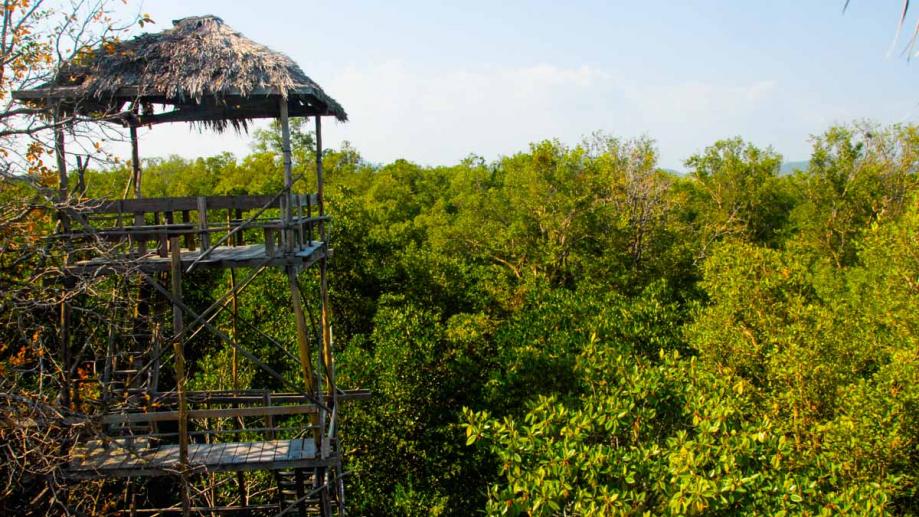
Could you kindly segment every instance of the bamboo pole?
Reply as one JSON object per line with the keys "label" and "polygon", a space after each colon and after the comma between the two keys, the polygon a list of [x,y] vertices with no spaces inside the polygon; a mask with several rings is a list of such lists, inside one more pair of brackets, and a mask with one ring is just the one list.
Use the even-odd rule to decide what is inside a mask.
{"label": "bamboo pole", "polygon": [[[235,268],[230,268],[231,310],[231,338],[234,343],[238,343],[238,302],[236,281]],[[235,346],[231,349],[231,372],[232,386],[234,391],[239,391],[238,368],[238,352]],[[240,504],[245,507],[248,503],[246,481],[244,472],[239,471],[236,475],[240,499]],[[238,417],[235,421],[234,427],[238,430],[244,428],[244,418]],[[232,407],[238,407],[235,403]]]}
{"label": "bamboo pole", "polygon": [[297,283],[296,271],[293,266],[288,266],[287,269],[292,307],[295,317],[297,333],[299,355],[304,382],[307,393],[317,395],[317,390],[314,382],[311,352],[309,342],[307,325],[299,290]]}
{"label": "bamboo pole", "polygon": [[290,231],[290,225],[292,221],[291,200],[293,179],[292,178],[292,160],[287,99],[281,97],[279,101],[280,122],[282,135],[282,150],[284,166],[284,179],[285,193],[281,199],[281,207],[283,224],[282,227],[282,248],[286,251],[291,251],[293,246],[293,240]]}
{"label": "bamboo pole", "polygon": [[[319,224],[320,239],[327,250],[319,262],[320,276],[321,317],[322,341],[322,361],[324,368],[326,390],[332,400],[326,402],[330,407],[334,406],[335,393],[334,368],[332,353],[329,300],[327,278],[327,257],[328,245],[326,241],[326,237],[324,221],[320,219]],[[316,148],[317,196],[318,211],[320,218],[324,216],[324,187],[322,149],[321,116],[315,116]]]}
{"label": "bamboo pole", "polygon": [[[319,390],[314,381],[312,361],[312,352],[310,348],[306,319],[297,281],[297,267],[290,264],[287,268],[292,308],[295,316],[297,332],[298,348],[306,392],[319,397]],[[287,100],[282,97],[279,101],[280,122],[282,134],[282,149],[284,164],[284,170],[285,192],[281,199],[282,215],[283,220],[282,245],[287,252],[293,251],[294,239],[290,226],[292,222],[292,211],[291,200],[293,192],[292,163],[288,109]],[[322,436],[322,429],[314,431],[314,437],[318,446]],[[320,419],[319,415],[311,415],[310,419],[313,426],[317,426]]]}
{"label": "bamboo pole", "polygon": [[141,188],[141,168],[139,154],[137,128],[133,121],[130,124],[130,138],[132,154],[132,180],[134,184],[134,189],[135,199],[142,199]]}
{"label": "bamboo pole", "polygon": [[[179,467],[181,471],[181,485],[183,515],[187,517],[190,513],[189,489],[187,476],[188,458],[188,433],[187,410],[185,395],[185,386],[186,382],[185,373],[184,340],[178,338],[174,343],[176,384],[179,418],[178,424],[179,444]],[[171,292],[173,299],[173,329],[175,334],[180,334],[184,325],[182,308],[180,304],[182,297],[182,273],[179,237],[170,237],[171,253]]]}
{"label": "bamboo pole", "polygon": [[324,215],[324,196],[322,150],[321,117],[317,115],[315,119],[316,149],[316,163],[317,185],[317,199],[318,211],[320,219],[319,224],[319,233],[321,241],[325,242],[325,228],[324,221],[321,219]]}
{"label": "bamboo pole", "polygon": [[[306,392],[318,400],[322,400],[322,396],[316,386],[313,371],[312,360],[305,314],[297,280],[296,268],[288,265],[287,269],[292,307],[294,312],[296,324],[299,355]],[[313,434],[314,442],[319,446],[323,439],[323,431],[318,422],[324,421],[324,409],[320,408],[320,414],[310,414],[310,424],[314,427]]]}
{"label": "bamboo pole", "polygon": [[[141,172],[137,128],[133,121],[129,121],[129,129],[131,148],[132,174],[130,182],[134,184],[134,199],[141,199]],[[143,331],[153,331],[149,321],[145,321],[150,309],[147,299],[149,294],[149,289],[142,281],[138,288],[138,298],[135,308],[134,333],[139,335]],[[146,255],[146,242],[141,238],[137,243],[136,253],[139,257]],[[145,224],[144,213],[135,213],[133,224],[138,227]]]}
{"label": "bamboo pole", "polygon": [[[234,342],[238,342],[238,299],[237,294],[235,268],[230,268],[231,309],[231,338]],[[231,353],[231,375],[232,385],[234,390],[239,390],[238,369],[238,354],[235,346]]]}

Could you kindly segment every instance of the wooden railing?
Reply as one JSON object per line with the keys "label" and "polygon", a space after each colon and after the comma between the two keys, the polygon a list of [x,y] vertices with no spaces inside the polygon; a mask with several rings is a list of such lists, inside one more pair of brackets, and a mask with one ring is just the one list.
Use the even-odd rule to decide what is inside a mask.
{"label": "wooden railing", "polygon": [[[337,430],[337,403],[332,409],[331,415],[317,419],[323,412],[323,406],[311,402],[310,397],[296,393],[282,393],[250,389],[225,391],[190,391],[185,394],[187,407],[185,414],[188,430],[186,443],[219,443],[265,441],[301,438],[313,438],[318,457],[325,458],[334,452]],[[109,439],[125,444],[133,443],[145,447],[182,442],[176,428],[182,415],[178,409],[178,400],[175,392],[150,394],[148,411],[119,412],[102,415],[98,420]],[[338,391],[336,398],[339,402],[369,398],[370,394],[367,390]],[[331,400],[330,394],[320,394],[320,400]]]}
{"label": "wooden railing", "polygon": [[179,237],[183,248],[205,252],[213,246],[243,246],[252,241],[264,243],[267,256],[273,256],[310,246],[318,236],[316,225],[328,218],[313,216],[317,203],[317,194],[294,194],[290,196],[290,218],[283,220],[285,198],[279,195],[211,196],[131,199],[118,201],[88,200],[72,212],[71,218],[76,220],[72,232],[64,237],[101,239],[117,245],[126,254],[132,256],[144,256],[151,253],[167,257],[169,238]]}
{"label": "wooden railing", "polygon": [[[318,414],[320,408],[305,396],[291,393],[277,394],[262,390],[247,390],[232,392],[188,392],[187,409],[185,413],[188,423],[188,437],[192,443],[202,443],[269,440],[323,435],[323,430],[318,426],[309,424],[310,416]],[[182,418],[174,393],[152,395],[151,400],[157,406],[146,412],[121,412],[101,416],[99,421],[107,430],[107,434],[114,437],[130,435],[159,443],[175,443],[180,439],[174,425]],[[139,432],[135,429],[139,426],[149,426],[149,430]]]}

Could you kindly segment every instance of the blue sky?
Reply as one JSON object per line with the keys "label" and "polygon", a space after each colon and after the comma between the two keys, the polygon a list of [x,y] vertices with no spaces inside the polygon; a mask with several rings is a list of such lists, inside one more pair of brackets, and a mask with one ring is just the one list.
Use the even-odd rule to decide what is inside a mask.
{"label": "blue sky", "polygon": [[[657,141],[661,166],[681,169],[684,159],[720,138],[740,136],[760,146],[771,145],[790,161],[808,158],[810,137],[833,124],[868,119],[883,123],[919,122],[919,62],[908,62],[900,53],[908,38],[903,37],[889,57],[902,0],[853,0],[844,16],[841,0],[599,2],[595,1],[418,1],[148,0],[139,8],[153,17],[156,31],[170,27],[172,18],[213,13],[250,38],[288,54],[350,113],[351,122],[325,124],[324,138],[330,147],[348,139],[370,162],[387,162],[400,157],[426,164],[452,164],[473,152],[489,160],[525,149],[530,142],[553,137],[572,145],[596,130],[623,138],[649,136]],[[249,151],[247,135],[201,135],[184,125],[169,125],[145,132],[141,142],[143,156],[160,156],[173,153],[191,157],[230,151],[241,157]],[[904,32],[914,26],[917,9]]]}

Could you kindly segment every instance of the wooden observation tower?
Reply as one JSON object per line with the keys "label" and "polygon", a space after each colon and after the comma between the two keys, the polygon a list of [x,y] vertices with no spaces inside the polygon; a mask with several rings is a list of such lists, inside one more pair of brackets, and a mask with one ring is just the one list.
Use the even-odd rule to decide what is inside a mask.
{"label": "wooden observation tower", "polygon": [[[68,186],[65,127],[57,126],[55,139],[60,181],[60,236],[68,243],[66,274],[70,285],[93,281],[107,287],[76,295],[61,306],[62,402],[88,415],[94,431],[73,446],[65,474],[72,479],[116,479],[125,486],[119,509],[123,514],[206,513],[345,515],[345,501],[338,441],[339,404],[345,399],[366,397],[366,392],[338,390],[335,378],[327,278],[329,254],[324,206],[321,119],[330,116],[344,122],[347,113],[289,58],[243,37],[212,15],[176,20],[173,28],[103,48],[84,63],[67,65],[52,83],[13,94],[18,101],[44,107],[59,120],[76,118],[127,127],[131,137],[133,174],[124,199],[87,200]],[[144,198],[136,128],[170,122],[187,122],[220,131],[263,117],[280,121],[285,186],[276,194],[209,197]],[[240,315],[240,295],[260,275],[274,269],[279,288],[289,292],[289,308],[297,338],[288,343]],[[188,372],[196,370],[196,338],[207,334],[232,353],[232,390],[188,390]],[[306,181],[293,175],[289,118],[310,116],[315,124],[315,192],[302,192]],[[226,293],[209,300],[206,307],[193,307],[187,296],[198,272],[221,269],[228,278]],[[110,328],[88,333],[71,305],[92,296],[97,310],[108,311]],[[253,365],[264,388],[241,385],[237,372],[241,360]],[[246,485],[256,479],[271,486],[269,497],[250,495]],[[253,350],[273,349],[271,360]],[[153,493],[155,486],[172,487],[164,493]]]}

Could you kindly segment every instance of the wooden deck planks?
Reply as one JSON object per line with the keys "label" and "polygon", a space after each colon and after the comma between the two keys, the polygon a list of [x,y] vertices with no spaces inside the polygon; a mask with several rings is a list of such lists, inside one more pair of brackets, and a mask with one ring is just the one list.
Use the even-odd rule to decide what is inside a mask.
{"label": "wooden deck planks", "polygon": [[301,453],[302,443],[302,439],[296,439],[290,441],[286,460],[289,461],[294,459],[298,457]]}
{"label": "wooden deck planks", "polygon": [[[318,259],[323,249],[322,242],[313,241],[308,245],[292,254],[293,256],[279,256],[269,258],[266,254],[264,244],[255,244],[236,246],[221,246],[216,248],[197,264],[203,267],[244,267],[256,265],[268,259],[270,263],[285,263],[291,261],[310,262],[314,259]],[[163,257],[155,255],[150,255],[142,259],[98,257],[73,263],[70,267],[76,270],[93,270],[107,268],[117,268],[127,262],[138,266],[142,269],[153,271],[168,270],[170,265],[170,257]],[[193,250],[182,249],[180,258],[183,267],[187,267],[200,257],[202,253],[201,249]]]}
{"label": "wooden deck planks", "polygon": [[[323,462],[316,456],[316,446],[311,438],[257,442],[202,444],[189,444],[189,463],[191,467],[201,467],[206,471],[225,471],[292,468]],[[76,477],[117,476],[133,476],[158,475],[176,471],[179,464],[179,445],[165,445],[157,447],[132,447],[125,444],[111,444],[107,447],[98,442],[74,450],[68,472]]]}

